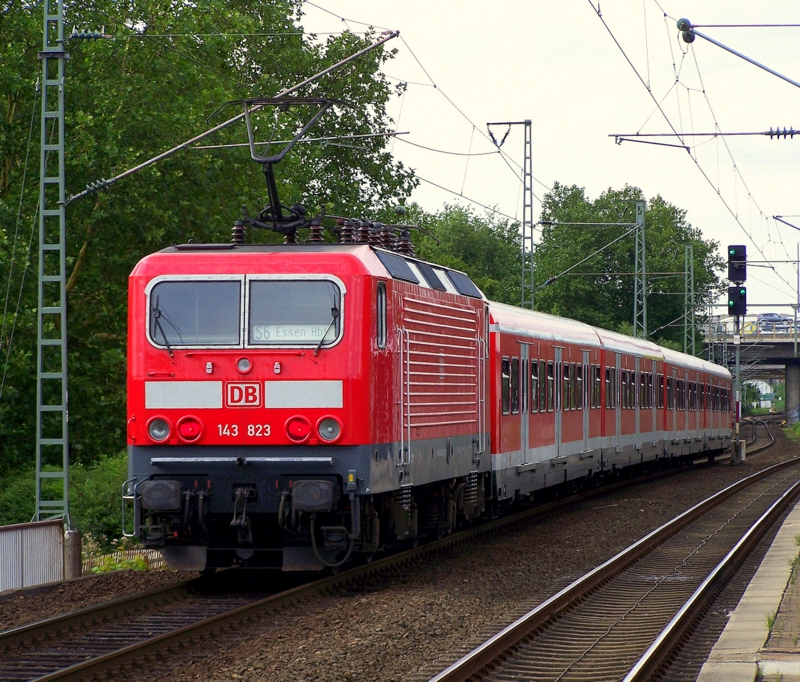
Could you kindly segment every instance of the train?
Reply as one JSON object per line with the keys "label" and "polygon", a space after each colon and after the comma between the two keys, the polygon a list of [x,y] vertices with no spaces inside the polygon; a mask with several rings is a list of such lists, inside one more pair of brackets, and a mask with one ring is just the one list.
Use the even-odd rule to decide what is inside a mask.
{"label": "train", "polygon": [[127,444],[130,468],[124,491],[134,534],[145,547],[158,549],[174,570],[203,570],[239,566],[296,572],[332,569],[500,514],[513,503],[599,483],[633,468],[714,456],[730,446],[735,405],[730,372],[720,366],[635,338],[552,315],[489,301],[466,273],[416,258],[406,236],[364,221],[340,228],[338,243],[327,243],[315,232],[304,244],[246,244],[240,231],[231,243],[174,245],[144,257],[129,279]]}

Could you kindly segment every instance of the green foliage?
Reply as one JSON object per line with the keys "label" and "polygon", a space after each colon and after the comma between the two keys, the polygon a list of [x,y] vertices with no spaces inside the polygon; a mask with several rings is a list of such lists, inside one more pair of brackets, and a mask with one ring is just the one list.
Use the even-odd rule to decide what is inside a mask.
{"label": "green foliage", "polygon": [[[640,189],[628,186],[621,190],[609,189],[594,200],[589,199],[582,188],[555,183],[553,190],[544,196],[541,221],[550,221],[543,225],[541,239],[535,254],[535,304],[539,310],[576,319],[607,329],[623,331],[631,328],[633,315],[635,248],[634,235],[622,236],[631,228],[622,226],[566,225],[557,223],[634,223],[635,202],[645,198]],[[668,347],[682,349],[684,302],[684,244],[693,244],[696,311],[702,311],[720,291],[721,284],[716,272],[722,269],[723,261],[716,254],[717,242],[702,240],[701,232],[686,221],[686,213],[657,195],[648,201],[645,219],[647,271],[652,273],[648,278],[648,328],[654,341]],[[575,269],[564,272],[587,257],[592,256]]]}
{"label": "green foliage", "polygon": [[[126,453],[122,452],[114,456],[101,458],[92,466],[86,466],[79,463],[70,466],[70,501],[72,521],[83,533],[88,533],[97,538],[104,548],[109,548],[121,532],[121,487],[126,477],[127,466]],[[35,474],[33,469],[26,468],[0,478],[0,525],[30,522],[35,510]]]}
{"label": "green foliage", "polygon": [[123,452],[115,456],[99,459],[93,467],[77,464],[70,466],[70,504],[74,522],[81,531],[93,533],[101,542],[110,543],[121,534],[121,487],[127,476],[127,455]]}
{"label": "green foliage", "polygon": [[113,550],[118,556],[108,552],[108,544],[99,542],[91,533],[85,533],[82,538],[82,561],[92,560],[94,566],[90,569],[93,574],[105,573],[124,569],[144,571],[148,570],[149,566],[146,558],[140,555],[129,557],[125,555],[126,551],[133,548],[129,538],[123,538],[113,544]]}
{"label": "green foliage", "polygon": [[112,555],[108,554],[100,557],[91,569],[91,573],[96,574],[109,572],[126,569],[143,571],[148,569],[148,564],[144,557],[140,556],[136,556],[131,558],[121,557],[115,557]]}
{"label": "green foliage", "polygon": [[424,235],[414,237],[419,257],[466,272],[489,299],[519,306],[521,298],[521,239],[518,223],[498,220],[491,212],[479,217],[470,209],[458,206],[447,205],[436,214],[426,214],[415,205],[409,209],[409,223],[419,226],[440,242]]}
{"label": "green foliage", "polygon": [[[315,41],[303,36],[301,0],[233,0],[217,5],[176,0],[101,0],[89,4],[65,0],[65,33],[103,27],[112,40],[68,41],[66,92],[66,173],[68,194],[77,193],[93,181],[111,177],[240,113],[238,104],[207,120],[223,103],[244,98],[275,95],[371,43],[374,37],[347,33]],[[75,283],[69,294],[68,336],[71,458],[89,465],[103,453],[116,451],[125,440],[125,348],[128,275],[140,257],[166,246],[187,241],[225,241],[244,204],[253,215],[267,202],[263,174],[244,148],[183,151],[67,207],[67,272]],[[42,43],[42,5],[3,2],[0,26],[0,286],[11,284],[11,305],[0,342],[0,377],[9,361],[0,398],[0,474],[33,463],[35,433],[36,257],[35,239],[39,157],[39,101],[35,85],[41,69],[37,55]],[[299,143],[277,168],[279,190],[284,205],[302,202],[312,214],[329,205],[333,213],[369,216],[404,199],[416,183],[412,173],[389,156],[385,137],[369,137],[350,145]],[[299,96],[328,96],[346,101],[324,116],[309,134],[313,137],[381,133],[392,127],[385,105],[397,90],[379,70],[393,52],[380,47],[295,94]],[[298,106],[287,111],[268,108],[253,117],[258,140],[289,140],[316,110],[313,106]],[[204,144],[242,143],[247,139],[241,122],[205,139]],[[274,240],[274,234],[251,234],[252,241]],[[17,294],[21,291],[21,311],[14,317]],[[26,254],[31,234],[34,238],[33,254]],[[31,148],[27,136],[34,120]],[[22,199],[20,224],[15,216]]]}

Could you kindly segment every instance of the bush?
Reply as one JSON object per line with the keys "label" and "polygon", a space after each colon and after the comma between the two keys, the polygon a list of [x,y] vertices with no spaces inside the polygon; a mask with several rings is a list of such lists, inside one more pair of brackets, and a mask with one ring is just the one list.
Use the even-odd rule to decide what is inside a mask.
{"label": "bush", "polygon": [[[125,451],[115,455],[103,458],[90,467],[79,464],[70,466],[70,507],[72,522],[80,531],[93,535],[104,549],[113,549],[115,540],[121,535],[121,486],[126,478],[127,462]],[[29,522],[35,511],[35,471],[31,468],[24,468],[5,476],[0,482],[0,525]]]}
{"label": "bush", "polygon": [[119,553],[119,557],[105,552],[106,550],[100,542],[90,533],[86,533],[82,538],[82,562],[90,560],[94,563],[90,570],[93,574],[105,573],[125,569],[144,571],[149,569],[148,560],[143,556],[126,557],[125,552],[134,548],[134,542],[130,539],[124,537],[114,543],[113,551]]}

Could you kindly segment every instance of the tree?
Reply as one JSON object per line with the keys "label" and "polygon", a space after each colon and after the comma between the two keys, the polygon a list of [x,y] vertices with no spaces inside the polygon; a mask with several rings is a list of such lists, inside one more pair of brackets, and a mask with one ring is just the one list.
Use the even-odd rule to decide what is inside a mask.
{"label": "tree", "polygon": [[510,304],[519,305],[521,293],[521,239],[518,223],[501,220],[489,212],[482,216],[476,215],[471,209],[448,204],[438,213],[428,214],[415,205],[409,210],[409,223],[417,225],[434,237],[413,235],[419,256],[433,262],[466,272],[489,299]]}
{"label": "tree", "polygon": [[[346,33],[315,42],[302,34],[301,0],[230,0],[223,4],[170,0],[100,0],[91,4],[65,0],[66,31],[105,29],[114,39],[93,41],[68,40],[66,125],[67,188],[72,194],[101,178],[109,178],[221,122],[241,109],[225,109],[208,123],[207,118],[224,103],[243,98],[274,95],[369,44],[374,37]],[[254,213],[267,202],[263,175],[244,147],[217,150],[192,150],[177,154],[67,208],[67,264],[69,276],[70,435],[73,460],[89,463],[100,454],[114,453],[124,444],[125,357],[127,276],[140,257],[176,242],[226,240],[244,204]],[[26,254],[38,200],[38,125],[29,148],[28,131],[39,115],[35,85],[40,68],[36,52],[41,49],[42,11],[41,3],[0,0],[0,261],[1,285],[10,292],[0,345],[0,433],[0,470],[32,460],[35,422],[36,253]],[[303,202],[312,214],[331,206],[341,213],[366,215],[405,198],[416,183],[413,174],[389,156],[384,137],[371,137],[350,146],[299,144],[276,170],[283,203]],[[314,137],[382,133],[391,128],[385,105],[396,89],[379,70],[393,52],[378,48],[296,94],[303,96],[325,96],[343,100],[311,130]],[[310,106],[260,113],[254,122],[260,139],[290,139],[314,112]],[[206,140],[209,145],[246,142],[243,125],[235,125]],[[274,235],[255,234],[252,241],[270,240]]]}
{"label": "tree", "polygon": [[[539,310],[577,319],[602,328],[631,333],[633,313],[635,246],[633,233],[623,236],[631,228],[622,226],[568,225],[562,223],[634,223],[634,203],[645,198],[640,188],[627,186],[621,190],[609,189],[594,200],[589,199],[582,188],[555,183],[553,190],[544,196],[541,219],[544,223],[540,242],[535,252],[535,304]],[[701,231],[687,222],[686,212],[657,195],[648,201],[645,218],[647,271],[651,273],[647,279],[648,329],[653,341],[682,345],[683,340],[685,244],[693,245],[696,314],[699,322],[703,317],[702,312],[722,290],[718,273],[724,263],[716,253],[718,244],[711,240],[703,240]],[[588,257],[579,267],[568,270]]]}

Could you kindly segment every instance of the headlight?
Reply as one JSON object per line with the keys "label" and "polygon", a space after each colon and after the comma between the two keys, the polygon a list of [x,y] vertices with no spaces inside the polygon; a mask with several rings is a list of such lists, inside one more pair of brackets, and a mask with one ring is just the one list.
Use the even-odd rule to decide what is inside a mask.
{"label": "headlight", "polygon": [[317,424],[317,433],[322,440],[329,443],[335,442],[341,436],[342,426],[338,419],[331,417],[323,417]]}
{"label": "headlight", "polygon": [[148,425],[148,432],[152,440],[159,442],[163,442],[169,437],[171,429],[169,423],[165,418],[157,417],[151,420]]}
{"label": "headlight", "polygon": [[241,357],[236,362],[236,367],[239,372],[243,374],[249,373],[252,368],[252,363],[249,358],[245,357]]}

